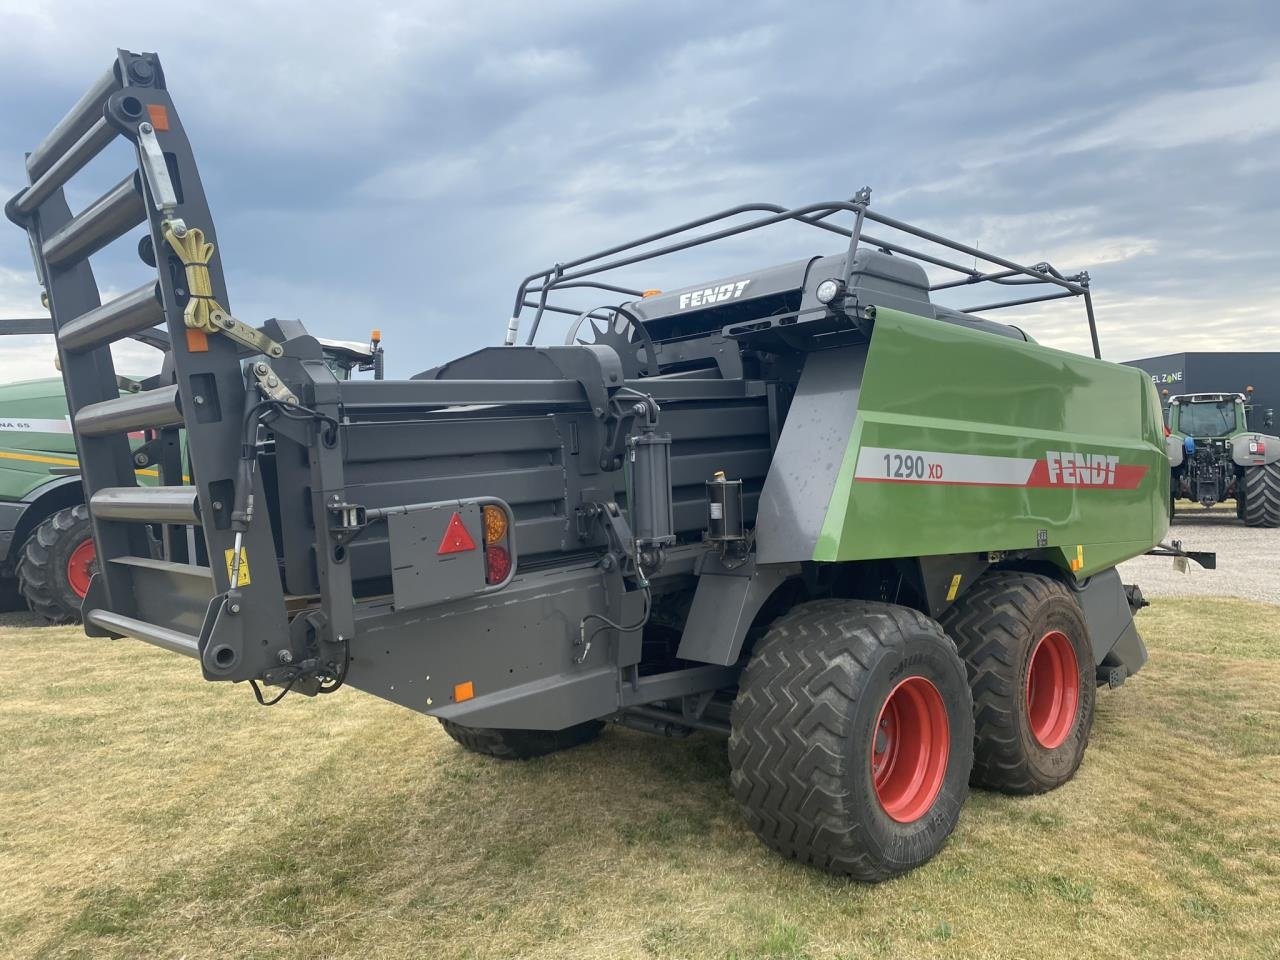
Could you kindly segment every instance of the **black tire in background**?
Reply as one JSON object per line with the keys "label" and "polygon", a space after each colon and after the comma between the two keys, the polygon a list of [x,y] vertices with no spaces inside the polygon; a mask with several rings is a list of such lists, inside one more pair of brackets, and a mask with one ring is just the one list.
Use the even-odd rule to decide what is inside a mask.
{"label": "black tire in background", "polygon": [[936,622],[909,608],[884,603],[824,600],[799,605],[773,623],[756,648],[743,674],[732,713],[729,746],[732,789],[748,823],[760,839],[776,852],[833,873],[875,883],[903,873],[931,860],[952,833],[967,795],[972,743],[972,708],[964,670],[954,645]]}
{"label": "black tire in background", "polygon": [[1280,526],[1280,462],[1244,468],[1244,496],[1243,519],[1246,525],[1272,528]]}
{"label": "black tire in background", "polygon": [[1016,571],[990,571],[944,613],[941,623],[956,643],[968,671],[975,715],[975,736],[972,784],[1014,794],[1035,794],[1053,789],[1073,778],[1082,760],[1091,734],[1096,694],[1095,666],[1084,617],[1075,597],[1067,587],[1048,576]]}
{"label": "black tire in background", "polygon": [[78,622],[87,576],[93,565],[93,544],[87,507],[82,504],[60,510],[39,524],[23,546],[17,567],[18,588],[32,612],[55,624]]}
{"label": "black tire in background", "polygon": [[595,739],[604,727],[603,721],[592,720],[557,731],[523,730],[496,728],[468,727],[442,718],[441,723],[446,733],[468,751],[506,760],[527,760],[581,745]]}

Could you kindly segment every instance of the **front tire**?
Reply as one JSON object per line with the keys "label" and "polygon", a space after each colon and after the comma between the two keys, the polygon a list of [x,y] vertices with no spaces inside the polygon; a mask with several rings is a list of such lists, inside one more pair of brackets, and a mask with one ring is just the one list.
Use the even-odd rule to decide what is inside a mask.
{"label": "front tire", "polygon": [[933,858],[953,831],[968,792],[967,781],[972,759],[972,707],[964,670],[954,645],[936,622],[911,609],[884,603],[827,600],[799,605],[771,625],[746,666],[732,712],[729,751],[732,789],[750,827],[765,844],[778,852],[831,873],[874,883],[906,872]]}
{"label": "front tire", "polygon": [[1250,526],[1271,528],[1280,527],[1280,462],[1244,468],[1244,483],[1245,489],[1243,513],[1242,517],[1246,525]]}
{"label": "front tire", "polygon": [[39,524],[24,545],[16,570],[19,590],[32,612],[55,624],[79,622],[81,617],[81,605],[96,565],[96,557],[88,510],[84,504],[61,509]]}
{"label": "front tire", "polygon": [[1095,664],[1082,612],[1072,592],[1059,582],[1043,575],[1012,571],[989,571],[943,615],[943,626],[954,639],[967,667],[975,712],[975,736],[972,784],[1014,794],[1034,794],[1049,791],[1072,779],[1082,761],[1091,732],[1096,694]]}
{"label": "front tire", "polygon": [[471,727],[441,719],[441,723],[446,733],[468,751],[504,760],[527,760],[574,747],[594,740],[604,727],[603,721],[595,720],[584,722],[559,731],[521,730],[498,728]]}

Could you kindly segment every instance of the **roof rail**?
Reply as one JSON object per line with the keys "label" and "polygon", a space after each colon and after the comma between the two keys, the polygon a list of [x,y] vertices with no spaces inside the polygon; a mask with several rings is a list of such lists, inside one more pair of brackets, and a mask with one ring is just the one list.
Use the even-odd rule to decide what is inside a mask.
{"label": "roof rail", "polygon": [[[871,188],[864,187],[848,200],[827,201],[790,208],[771,203],[743,204],[534,272],[520,282],[506,336],[508,346],[516,343],[522,313],[527,307],[535,310],[525,343],[532,344],[546,312],[578,316],[583,312],[548,302],[551,292],[586,286],[639,298],[644,292],[593,279],[606,272],[778,224],[795,222],[848,238],[848,263],[861,243],[950,271],[958,276],[930,285],[931,292],[984,283],[1013,287],[1040,287],[1025,296],[1015,296],[963,308],[960,312],[971,313],[1076,297],[1083,299],[1094,357],[1101,357],[1087,271],[1066,276],[1044,260],[1030,267],[870,210]],[[972,267],[864,233],[867,220],[974,258]],[[701,233],[693,231],[749,214],[759,214],[753,219]],[[853,215],[851,228],[827,221],[841,212]],[[1060,288],[1044,293],[1045,285]],[[649,246],[670,239],[666,246]],[[978,262],[988,265],[979,270]]]}

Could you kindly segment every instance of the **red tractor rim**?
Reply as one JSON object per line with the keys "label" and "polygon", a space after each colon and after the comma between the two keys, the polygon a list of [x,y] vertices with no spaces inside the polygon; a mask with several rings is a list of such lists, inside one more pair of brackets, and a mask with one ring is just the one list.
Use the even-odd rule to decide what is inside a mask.
{"label": "red tractor rim", "polygon": [[946,707],[937,687],[925,677],[908,677],[896,685],[885,700],[872,733],[871,772],[877,798],[884,812],[896,822],[910,823],[920,819],[931,809],[941,789],[947,768],[950,748],[950,734]]}
{"label": "red tractor rim", "polygon": [[1032,652],[1029,664],[1026,692],[1027,710],[1031,731],[1037,742],[1046,749],[1056,748],[1066,741],[1074,728],[1079,708],[1079,666],[1074,647],[1067,635],[1055,630],[1046,633],[1038,642]]}
{"label": "red tractor rim", "polygon": [[66,572],[68,582],[72,590],[79,598],[83,599],[87,593],[96,561],[96,552],[94,543],[92,539],[86,539],[75,547],[68,559]]}

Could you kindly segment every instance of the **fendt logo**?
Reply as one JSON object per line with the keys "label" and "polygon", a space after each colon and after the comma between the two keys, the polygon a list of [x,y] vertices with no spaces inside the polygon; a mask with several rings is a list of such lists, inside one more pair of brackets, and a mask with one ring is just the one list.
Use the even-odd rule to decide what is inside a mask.
{"label": "fendt logo", "polygon": [[1045,460],[1049,485],[1116,486],[1116,469],[1120,458],[1112,455],[1046,451]]}
{"label": "fendt logo", "polygon": [[705,307],[740,297],[750,282],[749,280],[745,280],[681,294],[679,300],[679,309],[683,310],[690,307]]}
{"label": "fendt logo", "polygon": [[1119,456],[1105,453],[1082,453],[1071,451],[1048,451],[1040,458],[964,454],[865,446],[861,448],[855,470],[854,480],[869,482],[964,486],[1045,488],[1098,488],[1114,490],[1130,490],[1139,488],[1149,469],[1144,465],[1122,463]]}

